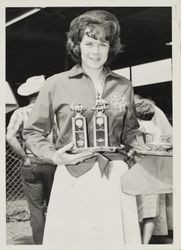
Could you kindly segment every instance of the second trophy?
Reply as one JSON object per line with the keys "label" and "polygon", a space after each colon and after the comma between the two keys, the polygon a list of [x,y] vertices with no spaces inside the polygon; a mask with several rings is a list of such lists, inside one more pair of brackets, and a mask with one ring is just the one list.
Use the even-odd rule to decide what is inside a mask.
{"label": "second trophy", "polygon": [[94,143],[94,147],[108,147],[108,118],[106,114],[105,115],[105,110],[109,109],[109,103],[105,100],[100,98],[100,96],[99,95],[96,99],[96,104],[94,108],[93,109],[95,110],[93,118],[93,134],[94,138],[93,139]]}

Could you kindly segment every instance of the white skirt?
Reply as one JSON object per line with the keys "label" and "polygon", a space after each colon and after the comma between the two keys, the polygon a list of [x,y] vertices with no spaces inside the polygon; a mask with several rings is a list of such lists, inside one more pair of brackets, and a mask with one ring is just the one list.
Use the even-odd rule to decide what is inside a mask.
{"label": "white skirt", "polygon": [[121,190],[120,178],[128,169],[127,165],[121,161],[112,161],[111,166],[110,175],[108,180],[105,176],[101,177],[98,163],[96,162],[92,169],[78,178],[76,178],[70,175],[65,166],[58,166],[56,171],[49,205],[48,209],[43,242],[44,246],[51,246],[56,249],[69,250],[121,250],[124,244],[141,244],[141,241],[135,196],[131,196],[123,193]]}

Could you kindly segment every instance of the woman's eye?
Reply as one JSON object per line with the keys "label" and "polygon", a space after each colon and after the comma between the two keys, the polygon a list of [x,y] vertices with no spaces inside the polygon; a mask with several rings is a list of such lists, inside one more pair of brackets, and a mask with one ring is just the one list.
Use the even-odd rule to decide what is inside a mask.
{"label": "woman's eye", "polygon": [[93,44],[89,43],[84,44],[87,46],[91,46]]}
{"label": "woman's eye", "polygon": [[101,46],[106,47],[108,45],[106,43],[102,43]]}

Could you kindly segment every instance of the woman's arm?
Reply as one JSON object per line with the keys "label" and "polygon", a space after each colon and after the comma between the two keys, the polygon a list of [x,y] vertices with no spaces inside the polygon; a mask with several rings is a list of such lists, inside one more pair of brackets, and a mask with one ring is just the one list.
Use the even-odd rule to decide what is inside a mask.
{"label": "woman's arm", "polygon": [[26,145],[33,153],[35,155],[44,161],[48,162],[55,165],[68,164],[76,164],[88,158],[92,157],[92,152],[84,152],[75,154],[67,153],[74,145],[71,143],[56,151],[54,144],[48,141],[47,136],[51,132],[54,120],[54,113],[56,108],[53,102],[54,95],[53,82],[46,82],[44,87],[42,88],[34,106],[24,129],[24,136]]}
{"label": "woman's arm", "polygon": [[129,93],[129,98],[127,106],[127,110],[126,114],[124,118],[123,125],[122,141],[123,144],[127,145],[131,145],[135,141],[137,134],[139,134],[140,133],[138,129],[139,129],[139,124],[136,116],[136,112],[134,98],[132,86],[130,84]]}
{"label": "woman's arm", "polygon": [[33,107],[32,111],[26,124],[24,128],[23,135],[25,139],[25,143],[28,149],[35,155],[44,161],[51,163],[53,163],[52,159],[54,154],[56,151],[54,147],[53,143],[49,142],[47,138],[51,131],[53,122],[54,110],[53,111],[52,94],[53,92],[51,88],[52,88],[52,84],[47,81],[42,88],[39,94]]}

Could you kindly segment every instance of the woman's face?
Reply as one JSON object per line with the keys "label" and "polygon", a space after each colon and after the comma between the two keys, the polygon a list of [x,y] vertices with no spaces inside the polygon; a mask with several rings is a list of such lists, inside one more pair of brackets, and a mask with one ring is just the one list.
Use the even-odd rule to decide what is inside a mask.
{"label": "woman's face", "polygon": [[82,65],[88,67],[86,68],[94,69],[98,69],[102,67],[105,63],[107,61],[109,49],[109,42],[107,41],[103,41],[94,39],[90,37],[85,34],[80,44],[80,48],[81,54]]}

